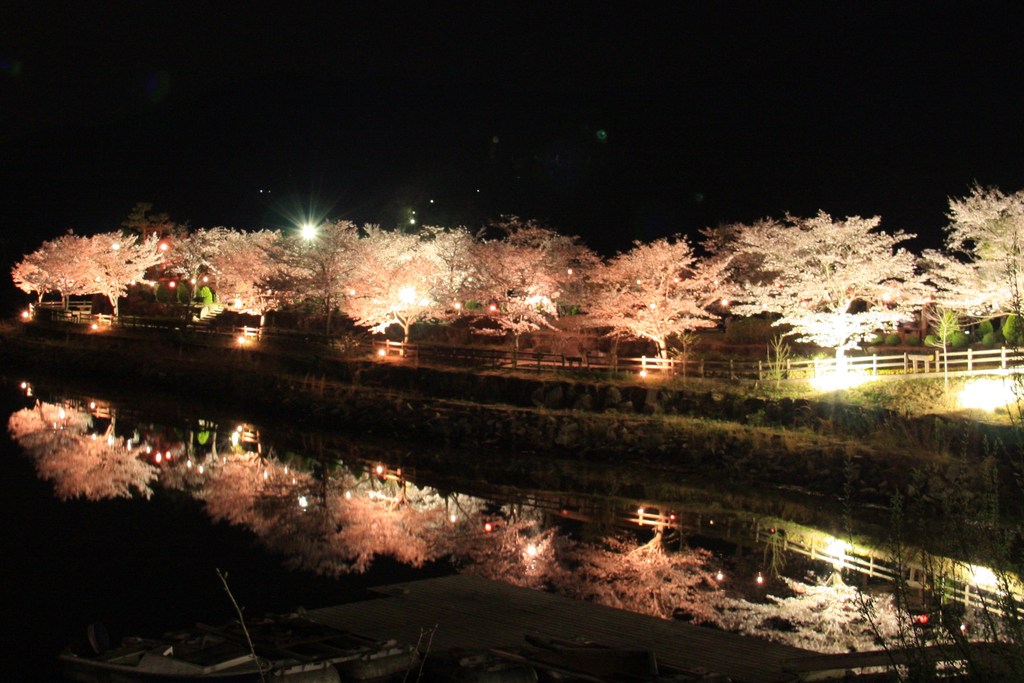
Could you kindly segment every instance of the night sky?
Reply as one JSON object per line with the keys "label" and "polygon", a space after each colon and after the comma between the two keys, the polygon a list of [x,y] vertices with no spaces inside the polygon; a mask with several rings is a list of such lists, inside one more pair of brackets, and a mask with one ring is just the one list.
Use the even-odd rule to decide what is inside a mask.
{"label": "night sky", "polygon": [[415,209],[420,222],[473,227],[504,213],[542,220],[608,254],[639,240],[723,223],[794,214],[882,215],[884,227],[917,233],[937,245],[949,195],[964,195],[975,181],[1013,191],[1024,188],[1024,66],[1020,45],[1023,13],[984,3],[680,3],[670,12],[657,3],[583,4],[551,9],[564,3],[480,3],[475,9],[376,3],[349,12],[324,4],[191,3],[101,3],[3,2],[0,9],[0,244],[5,265],[70,227],[83,234],[116,229],[137,200],[195,227],[289,228],[309,217],[398,225]]}

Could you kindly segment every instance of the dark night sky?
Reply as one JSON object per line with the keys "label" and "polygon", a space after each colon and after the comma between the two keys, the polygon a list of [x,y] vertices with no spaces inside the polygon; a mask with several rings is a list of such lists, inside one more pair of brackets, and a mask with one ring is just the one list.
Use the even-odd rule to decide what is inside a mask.
{"label": "dark night sky", "polygon": [[505,212],[543,220],[607,253],[644,239],[720,223],[825,210],[836,215],[882,215],[884,226],[938,238],[948,196],[965,194],[974,181],[1011,191],[1024,188],[1024,63],[1019,52],[1023,13],[981,3],[682,3],[670,12],[659,4],[573,5],[484,3],[469,12],[438,4],[412,10],[401,4],[359,3],[372,8],[346,12],[329,3],[310,5],[242,3],[94,3],[2,2],[0,11],[0,234],[7,262],[70,227],[81,233],[115,229],[138,200],[194,226],[289,227],[305,214],[393,225],[412,208],[423,222],[473,226]]}

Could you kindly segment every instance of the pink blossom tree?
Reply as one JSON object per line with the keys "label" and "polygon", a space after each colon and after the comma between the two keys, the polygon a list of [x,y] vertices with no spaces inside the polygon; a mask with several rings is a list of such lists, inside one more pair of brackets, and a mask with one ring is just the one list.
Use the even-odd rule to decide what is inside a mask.
{"label": "pink blossom tree", "polygon": [[856,217],[834,220],[825,212],[810,218],[787,217],[784,223],[767,221],[738,229],[734,249],[749,263],[759,263],[758,269],[739,274],[738,302],[732,309],[739,315],[771,313],[779,316],[775,324],[790,325],[800,340],[835,349],[837,361],[841,363],[846,351],[857,347],[859,342],[881,329],[891,328],[912,316],[927,296],[916,256],[897,246],[914,236],[900,232],[890,235],[877,229],[881,219]]}
{"label": "pink blossom tree", "polygon": [[319,309],[325,320],[325,333],[330,335],[332,319],[350,288],[352,273],[357,264],[359,230],[352,222],[343,220],[318,226],[314,235],[305,237],[300,234],[281,235],[270,248],[270,255],[275,264],[275,273],[268,283],[271,289],[279,292],[294,303],[305,302]]}
{"label": "pink blossom tree", "polygon": [[116,318],[119,312],[119,299],[126,295],[129,286],[143,280],[147,271],[162,262],[163,254],[157,249],[158,239],[154,234],[142,243],[136,235],[122,235],[116,232],[98,234],[89,238],[86,261],[93,277],[89,291],[106,296],[111,303]]}
{"label": "pink blossom tree", "polygon": [[27,293],[35,293],[39,302],[47,292],[54,291],[59,293],[66,309],[69,296],[84,294],[89,292],[88,283],[94,279],[92,262],[88,259],[89,245],[88,239],[69,233],[55,239],[44,242],[40,248],[27,255],[12,268],[12,277],[16,286]]}
{"label": "pink blossom tree", "polygon": [[224,234],[219,250],[209,258],[209,266],[215,277],[218,300],[234,310],[259,314],[261,327],[265,321],[266,313],[280,303],[275,291],[269,283],[275,272],[275,263],[269,255],[273,244],[282,238],[279,233],[266,230],[251,232],[228,230]]}
{"label": "pink blossom tree", "polygon": [[485,313],[504,331],[512,334],[516,351],[519,347],[521,334],[552,326],[552,321],[558,314],[557,305],[565,293],[571,291],[588,270],[592,271],[598,262],[597,256],[574,236],[564,236],[533,221],[523,222],[512,216],[493,226],[505,233],[500,240],[482,240],[476,246],[473,257],[476,269],[469,292],[485,306]]}
{"label": "pink blossom tree", "polygon": [[611,328],[612,334],[625,334],[654,341],[660,357],[667,358],[668,338],[693,330],[716,325],[718,316],[714,309],[728,304],[728,288],[726,282],[727,259],[698,259],[685,237],[675,236],[648,243],[636,242],[630,251],[618,254],[599,270],[593,279],[593,292],[586,305],[590,325]]}
{"label": "pink blossom tree", "polygon": [[392,325],[398,325],[403,331],[403,342],[408,343],[410,328],[415,322],[438,316],[451,306],[448,302],[437,300],[443,295],[442,282],[447,273],[442,270],[443,262],[431,257],[435,242],[420,235],[380,229],[375,226],[364,227],[365,237],[359,241],[356,264],[351,273],[345,306],[347,312],[357,323],[368,326],[375,332],[383,332]]}
{"label": "pink blossom tree", "polygon": [[201,276],[213,272],[213,262],[223,248],[230,231],[222,226],[213,228],[193,230],[173,241],[169,249],[164,255],[164,270],[179,276],[183,280],[182,285],[187,287],[193,297]]}

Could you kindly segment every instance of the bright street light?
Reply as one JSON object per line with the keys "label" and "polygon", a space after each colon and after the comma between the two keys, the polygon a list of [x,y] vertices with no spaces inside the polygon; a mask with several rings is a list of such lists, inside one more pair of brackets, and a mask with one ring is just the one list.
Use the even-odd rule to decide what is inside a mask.
{"label": "bright street light", "polygon": [[317,234],[317,230],[315,226],[309,223],[305,223],[300,227],[301,233],[301,237],[308,240],[315,238]]}

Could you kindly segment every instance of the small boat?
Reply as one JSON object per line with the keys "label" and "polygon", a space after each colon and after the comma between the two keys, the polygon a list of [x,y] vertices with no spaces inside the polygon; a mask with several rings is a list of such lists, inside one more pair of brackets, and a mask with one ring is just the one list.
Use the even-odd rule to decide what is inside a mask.
{"label": "small boat", "polygon": [[116,647],[108,647],[104,630],[90,626],[90,651],[65,650],[60,657],[66,679],[88,683],[168,683],[180,681],[215,681],[219,683],[240,683],[254,681],[287,681],[291,683],[339,683],[340,679],[382,681],[409,671],[419,660],[415,648],[392,641],[377,641],[317,624],[295,615],[270,618],[246,625],[248,633],[237,623],[216,627],[200,624],[189,630],[170,633],[158,639],[127,637]]}

